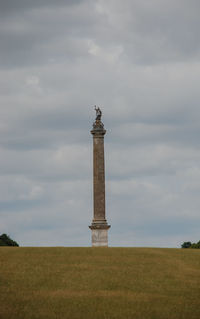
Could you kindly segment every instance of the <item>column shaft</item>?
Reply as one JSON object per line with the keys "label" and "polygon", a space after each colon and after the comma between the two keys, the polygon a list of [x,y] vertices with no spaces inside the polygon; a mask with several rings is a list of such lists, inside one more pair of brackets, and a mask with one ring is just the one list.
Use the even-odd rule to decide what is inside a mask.
{"label": "column shaft", "polygon": [[93,137],[93,187],[94,207],[94,211],[93,222],[101,222],[105,221],[105,174],[104,169],[105,171],[104,160],[104,134],[97,134],[99,135],[94,134]]}

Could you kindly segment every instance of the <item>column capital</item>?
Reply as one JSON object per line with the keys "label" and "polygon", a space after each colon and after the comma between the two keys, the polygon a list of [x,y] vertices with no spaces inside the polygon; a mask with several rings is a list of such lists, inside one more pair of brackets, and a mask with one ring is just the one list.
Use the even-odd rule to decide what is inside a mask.
{"label": "column capital", "polygon": [[91,130],[91,134],[96,137],[102,137],[106,134],[106,130],[104,128],[104,124],[100,121],[102,120],[96,120],[93,124],[93,129]]}

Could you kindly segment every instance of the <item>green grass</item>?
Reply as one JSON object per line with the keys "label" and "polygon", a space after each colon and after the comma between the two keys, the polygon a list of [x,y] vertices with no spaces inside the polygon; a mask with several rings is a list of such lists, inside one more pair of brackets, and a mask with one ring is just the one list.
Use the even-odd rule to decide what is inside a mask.
{"label": "green grass", "polygon": [[66,319],[83,319],[120,319],[200,319],[200,250],[147,248],[26,248],[0,247],[0,319],[7,319]]}

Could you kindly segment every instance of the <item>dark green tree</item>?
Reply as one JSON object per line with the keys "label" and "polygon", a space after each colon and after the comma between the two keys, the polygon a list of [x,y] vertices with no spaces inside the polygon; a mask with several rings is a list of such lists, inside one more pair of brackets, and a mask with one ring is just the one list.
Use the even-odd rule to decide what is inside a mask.
{"label": "dark green tree", "polygon": [[200,249],[200,241],[196,242],[198,243],[193,243],[191,246],[191,248]]}
{"label": "dark green tree", "polygon": [[0,236],[0,246],[19,246],[17,242],[13,241],[7,234],[3,234],[1,235]]}
{"label": "dark green tree", "polygon": [[191,242],[185,242],[180,246],[183,248],[190,248],[192,244]]}

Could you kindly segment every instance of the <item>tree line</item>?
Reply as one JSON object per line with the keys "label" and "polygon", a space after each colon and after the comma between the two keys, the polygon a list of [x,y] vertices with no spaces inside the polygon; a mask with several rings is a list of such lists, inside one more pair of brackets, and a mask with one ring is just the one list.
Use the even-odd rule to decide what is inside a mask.
{"label": "tree line", "polygon": [[183,248],[189,248],[200,249],[200,241],[199,241],[196,243],[191,243],[189,240],[188,242],[184,242],[181,246]]}

